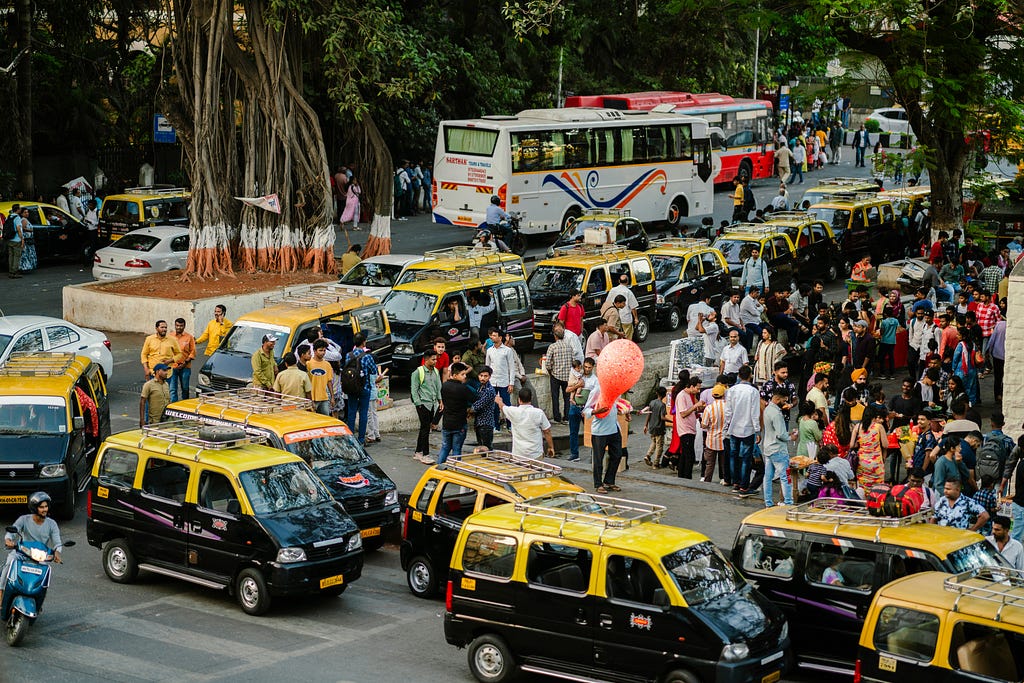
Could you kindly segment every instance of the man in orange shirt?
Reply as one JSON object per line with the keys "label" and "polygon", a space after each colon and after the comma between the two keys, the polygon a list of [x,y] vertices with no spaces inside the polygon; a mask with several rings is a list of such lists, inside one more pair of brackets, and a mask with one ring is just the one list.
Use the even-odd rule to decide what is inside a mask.
{"label": "man in orange shirt", "polygon": [[176,340],[182,355],[172,365],[174,370],[170,380],[170,397],[172,402],[189,398],[190,391],[191,363],[195,358],[196,352],[196,340],[193,335],[185,331],[186,322],[183,318],[179,318],[174,321],[175,333],[171,336]]}

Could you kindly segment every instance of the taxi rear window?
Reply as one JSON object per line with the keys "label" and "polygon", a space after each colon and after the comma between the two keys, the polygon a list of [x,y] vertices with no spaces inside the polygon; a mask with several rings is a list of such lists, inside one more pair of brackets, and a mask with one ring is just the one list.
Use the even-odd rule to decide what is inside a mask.
{"label": "taxi rear window", "polygon": [[517,542],[515,537],[487,532],[476,531],[469,534],[467,538],[463,555],[463,567],[465,571],[506,579],[512,576],[516,556]]}

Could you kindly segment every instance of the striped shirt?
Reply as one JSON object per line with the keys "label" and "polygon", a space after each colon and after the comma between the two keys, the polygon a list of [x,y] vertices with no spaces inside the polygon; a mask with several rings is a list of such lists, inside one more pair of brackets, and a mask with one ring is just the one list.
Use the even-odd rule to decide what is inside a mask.
{"label": "striped shirt", "polygon": [[726,403],[724,397],[708,404],[703,411],[701,424],[705,431],[704,442],[705,448],[717,451],[724,451],[725,421],[725,407]]}

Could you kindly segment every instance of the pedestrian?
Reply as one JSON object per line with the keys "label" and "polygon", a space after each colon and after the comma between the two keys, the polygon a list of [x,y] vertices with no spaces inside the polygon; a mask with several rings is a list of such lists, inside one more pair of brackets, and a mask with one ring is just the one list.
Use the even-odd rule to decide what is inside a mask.
{"label": "pedestrian", "polygon": [[793,168],[792,172],[786,181],[787,185],[792,185],[799,175],[799,183],[803,184],[803,174],[805,166],[807,162],[807,150],[802,139],[797,138],[792,151],[793,161]]}
{"label": "pedestrian", "polygon": [[675,426],[680,446],[678,464],[678,477],[691,479],[696,460],[695,443],[697,432],[697,420],[698,414],[706,405],[698,399],[702,380],[698,377],[691,377],[684,389],[677,394],[675,406]]}
{"label": "pedestrian", "polygon": [[361,206],[361,186],[357,177],[353,176],[348,182],[345,189],[345,203],[343,212],[341,213],[340,224],[343,229],[347,222],[352,222],[352,229],[356,231],[360,230],[359,225]]}
{"label": "pedestrian", "polygon": [[853,138],[852,145],[855,151],[855,167],[865,167],[865,153],[870,143],[868,132],[867,132],[863,123],[855,133]]}
{"label": "pedestrian", "polygon": [[439,373],[436,369],[437,352],[429,348],[424,354],[422,365],[413,371],[410,382],[411,394],[411,401],[416,409],[419,422],[419,428],[414,459],[425,464],[434,464],[434,460],[429,457],[429,436],[432,429],[437,424],[438,410],[441,405],[441,392],[442,384]]}
{"label": "pedestrian", "polygon": [[1011,521],[1009,517],[1002,515],[995,515],[992,519],[992,526],[991,535],[986,536],[986,540],[998,551],[1011,567],[1018,570],[1024,570],[1024,545],[1019,541],[1012,538],[1010,534],[1011,526]]}
{"label": "pedestrian", "polygon": [[[990,514],[980,505],[970,498],[962,494],[962,486],[960,478],[948,478],[943,485],[943,496],[937,501],[931,522],[942,526],[979,531],[987,522]],[[971,519],[975,520],[972,525]]]}
{"label": "pedestrian", "polygon": [[509,422],[511,429],[513,455],[532,458],[554,457],[555,453],[551,432],[551,424],[542,410],[532,405],[533,393],[529,387],[524,387],[518,391],[519,404],[514,406],[505,404],[500,396],[495,399],[497,407]]}
{"label": "pedestrian", "polygon": [[226,306],[219,304],[214,307],[214,318],[210,320],[201,336],[195,340],[197,345],[206,342],[205,355],[209,357],[218,349],[222,340],[230,329],[233,323],[226,318]]}
{"label": "pedestrian", "polygon": [[461,362],[467,365],[470,369],[467,375],[467,385],[476,392],[480,390],[481,382],[476,369],[479,366],[485,365],[485,353],[484,344],[476,334],[471,334],[468,347],[462,355]]}
{"label": "pedestrian", "polygon": [[182,318],[177,318],[174,322],[175,332],[172,336],[176,342],[181,353],[181,357],[174,360],[172,365],[173,373],[170,378],[170,393],[172,402],[189,398],[190,392],[191,364],[196,355],[196,341],[193,335],[185,331],[186,321]]}
{"label": "pedestrian", "polygon": [[725,429],[725,412],[726,404],[725,399],[727,388],[725,384],[717,383],[711,389],[712,401],[706,405],[701,415],[701,425],[704,431],[704,437],[703,464],[701,480],[708,483],[713,482],[717,462],[719,476],[719,484],[724,485],[730,485],[727,463]]}
{"label": "pedestrian", "polygon": [[475,370],[479,383],[479,388],[472,406],[472,410],[474,414],[474,426],[477,445],[484,446],[488,450],[493,449],[493,435],[497,417],[497,410],[496,401],[497,393],[490,383],[492,371],[488,365],[479,364]]}
{"label": "pedestrian", "polygon": [[145,339],[140,356],[145,379],[149,380],[154,374],[153,369],[158,362],[167,365],[169,369],[182,359],[182,353],[174,336],[168,336],[168,327],[166,321],[158,320],[155,324],[155,332]]}
{"label": "pedestrian", "polygon": [[863,411],[861,422],[854,427],[849,447],[856,448],[858,465],[856,471],[859,486],[866,491],[875,485],[891,481],[891,476],[887,476],[885,469],[888,441],[888,437],[884,424],[886,413],[869,404]]}
{"label": "pedestrian", "polygon": [[297,398],[311,399],[312,383],[308,374],[297,367],[297,358],[294,353],[289,352],[284,355],[283,361],[285,365],[285,369],[275,375],[272,388],[276,393]]}
{"label": "pedestrian", "polygon": [[[493,327],[488,331],[492,346],[485,353],[486,364],[492,369],[490,382],[505,405],[511,404],[511,397],[516,378],[517,367],[515,350],[504,344],[503,336],[498,328]],[[494,429],[500,429],[500,422]]]}
{"label": "pedestrian", "polygon": [[332,414],[330,408],[334,398],[334,389],[333,385],[334,373],[333,367],[325,358],[328,346],[325,340],[317,339],[313,344],[313,356],[306,364],[312,386],[311,393],[315,412],[328,416]]}
{"label": "pedestrian", "polygon": [[347,273],[362,261],[360,255],[362,248],[360,244],[353,244],[343,255],[341,258],[341,274],[343,275]]}
{"label": "pedestrian", "polygon": [[776,332],[771,328],[766,326],[761,329],[761,341],[756,348],[754,359],[754,384],[762,384],[770,379],[780,363],[785,366],[784,358],[788,355],[785,347],[776,340]]}
{"label": "pedestrian", "polygon": [[760,257],[760,248],[757,246],[752,246],[748,258],[744,260],[740,280],[740,285],[748,293],[755,287],[761,292],[769,292],[770,278],[767,262]]}
{"label": "pedestrian", "polygon": [[956,337],[957,341],[953,351],[952,366],[954,375],[962,380],[969,401],[972,406],[978,405],[980,401],[980,394],[978,380],[978,371],[975,356],[975,343],[958,328]]}
{"label": "pedestrian", "polygon": [[463,445],[467,434],[468,413],[476,398],[475,394],[466,384],[467,375],[469,370],[468,366],[461,362],[456,362],[451,365],[450,379],[442,384],[441,401],[443,406],[442,421],[442,442],[437,461],[439,465],[445,462],[449,456],[461,457]]}
{"label": "pedestrian", "polygon": [[365,445],[370,396],[376,397],[376,378],[378,374],[378,370],[376,362],[370,348],[366,344],[366,335],[360,332],[354,336],[354,348],[346,355],[345,364],[346,370],[354,363],[358,363],[361,384],[360,391],[356,394],[346,391],[347,416],[346,423],[352,431],[356,434],[358,421],[358,442]]}
{"label": "pedestrian", "polygon": [[34,227],[29,218],[29,213],[27,208],[22,208],[21,213],[21,222],[23,250],[19,266],[21,274],[33,272],[38,266],[38,259],[34,236]]}
{"label": "pedestrian", "polygon": [[252,382],[254,388],[269,391],[273,390],[274,380],[277,373],[277,366],[275,360],[274,353],[277,341],[277,336],[270,334],[265,334],[261,340],[261,347],[251,356]]}
{"label": "pedestrian", "polygon": [[725,424],[730,443],[729,465],[734,492],[744,496],[750,495],[750,478],[753,461],[753,453],[755,444],[760,441],[761,422],[760,413],[760,397],[757,389],[751,384],[752,370],[747,364],[738,369],[738,381],[726,391],[726,403]]}
{"label": "pedestrian", "polygon": [[720,374],[731,375],[735,375],[740,371],[742,367],[748,367],[747,363],[749,356],[747,350],[740,343],[740,333],[734,330],[729,332],[728,344],[722,348],[719,358],[719,370]]}
{"label": "pedestrian", "polygon": [[626,306],[626,297],[620,294],[616,296],[611,305],[602,309],[602,317],[607,323],[607,330],[609,339],[614,340],[626,337],[621,318],[621,312]]}
{"label": "pedestrian", "polygon": [[617,302],[619,296],[625,297],[625,306],[619,307],[618,316],[625,339],[633,339],[634,324],[638,316],[639,303],[630,287],[631,277],[628,271],[618,274],[618,284],[610,289],[606,298],[603,308],[611,307],[613,302]]}
{"label": "pedestrian", "polygon": [[[620,491],[621,487],[616,484],[616,476],[622,456],[622,442],[618,416],[625,410],[617,399],[607,412],[599,415],[594,411],[601,397],[601,389],[599,383],[597,388],[590,394],[582,412],[584,417],[591,418],[592,462],[593,479],[595,491],[600,494]],[[607,465],[605,460],[607,454]]]}
{"label": "pedestrian", "polygon": [[809,399],[800,403],[797,427],[798,437],[796,456],[814,457],[821,443],[822,437],[821,427],[818,421],[819,410]]}
{"label": "pedestrian", "polygon": [[494,291],[490,289],[487,304],[480,304],[480,297],[485,292],[471,292],[468,297],[469,305],[467,309],[467,315],[470,325],[470,334],[478,338],[480,333],[484,316],[492,312],[496,309],[496,297]]}
{"label": "pedestrian", "polygon": [[579,461],[579,432],[583,422],[583,410],[590,396],[598,387],[598,383],[595,371],[596,362],[593,358],[589,357],[584,360],[580,374],[574,378],[567,388],[571,398],[569,410],[569,440],[570,454],[569,461]]}
{"label": "pedestrian", "polygon": [[[775,158],[777,166],[777,174],[780,179],[784,181],[790,174],[791,165],[794,159],[794,155],[785,142],[781,141],[776,143]],[[783,195],[784,187],[780,191],[780,195]],[[788,200],[785,207],[788,208]]]}
{"label": "pedestrian", "polygon": [[656,390],[656,396],[649,404],[647,408],[645,423],[643,431],[650,436],[651,443],[644,457],[645,464],[652,467],[661,462],[664,450],[665,425],[667,414],[667,408],[666,403],[667,391],[666,387],[658,386]]}
{"label": "pedestrian", "polygon": [[77,221],[82,222],[85,215],[84,207],[81,190],[79,187],[75,187],[72,192],[69,204],[70,212],[71,216]]}
{"label": "pedestrian", "polygon": [[152,368],[151,378],[143,385],[140,396],[139,411],[139,424],[140,428],[147,424],[155,424],[163,421],[165,409],[171,401],[167,379],[170,368],[166,363],[156,363]]}
{"label": "pedestrian", "polygon": [[65,187],[61,187],[54,201],[54,204],[65,213],[70,213],[70,208],[67,195],[69,190]]}
{"label": "pedestrian", "polygon": [[21,278],[20,269],[21,259],[24,246],[24,235],[20,213],[20,204],[14,204],[11,209],[4,224],[4,236],[8,259],[9,278],[14,279]]}
{"label": "pedestrian", "polygon": [[764,410],[763,420],[764,424],[764,435],[761,442],[765,466],[764,481],[764,499],[766,508],[775,506],[773,494],[773,481],[778,474],[783,494],[783,505],[789,506],[793,505],[793,490],[788,471],[790,459],[788,443],[796,438],[796,431],[789,433],[782,407],[790,400],[788,389],[783,386],[776,386],[772,391],[771,398]]}
{"label": "pedestrian", "polygon": [[988,350],[993,369],[993,391],[996,404],[1001,404],[1003,397],[1003,385],[1006,356],[1005,344],[1007,323],[1005,318],[997,322],[989,339]]}
{"label": "pedestrian", "polygon": [[598,319],[597,326],[593,332],[588,336],[584,352],[585,358],[598,358],[601,351],[611,340],[609,333],[609,323],[604,317]]}
{"label": "pedestrian", "polygon": [[557,423],[564,423],[568,421],[569,399],[567,389],[574,352],[564,337],[565,328],[557,323],[553,329],[554,343],[549,346],[545,354],[547,371],[549,376],[549,381],[553,420]]}
{"label": "pedestrian", "polygon": [[744,196],[744,185],[740,176],[733,177],[734,191],[730,197],[733,203],[732,223],[746,222],[747,213],[744,210],[745,197]]}
{"label": "pedestrian", "polygon": [[558,310],[557,319],[563,323],[566,329],[572,331],[578,336],[583,334],[583,323],[585,311],[581,303],[582,292],[576,290],[571,290],[569,294],[569,300]]}
{"label": "pedestrian", "polygon": [[92,259],[99,245],[98,230],[99,226],[97,202],[91,198],[86,204],[87,210],[82,222],[86,229],[88,255],[90,261]]}
{"label": "pedestrian", "polygon": [[437,355],[435,367],[439,373],[442,382],[446,381],[449,377],[449,367],[451,363],[451,359],[446,350],[446,340],[442,337],[435,337],[432,342],[433,348]]}

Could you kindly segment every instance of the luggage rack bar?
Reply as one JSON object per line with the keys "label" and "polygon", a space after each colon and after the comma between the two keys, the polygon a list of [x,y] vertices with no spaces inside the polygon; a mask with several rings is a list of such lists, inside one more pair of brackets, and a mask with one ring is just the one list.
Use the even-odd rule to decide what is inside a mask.
{"label": "luggage rack bar", "polygon": [[876,527],[875,542],[879,542],[882,528],[895,528],[928,522],[929,513],[922,511],[900,517],[872,516],[863,501],[835,498],[819,498],[807,503],[787,508],[786,517],[787,521],[835,524],[833,533],[837,533],[842,525],[855,526]]}
{"label": "luggage rack bar", "polygon": [[272,295],[264,298],[264,306],[278,304],[314,308],[337,303],[349,299],[364,296],[360,291],[347,287],[336,285],[316,285],[307,289],[293,292]]}
{"label": "luggage rack bar", "polygon": [[796,220],[811,220],[816,218],[816,213],[808,211],[799,211],[791,210],[789,211],[774,211],[769,214],[766,214],[765,219],[769,224],[775,221]]}
{"label": "luggage rack bar", "polygon": [[252,415],[292,411],[312,411],[313,403],[310,399],[302,398],[256,388],[240,388],[238,389],[215,392],[203,394],[197,398],[197,406],[210,405],[222,408],[221,417],[226,410],[233,409],[246,412],[245,425]]}
{"label": "luggage rack bar", "polygon": [[870,180],[864,178],[850,177],[832,177],[834,178],[823,179],[817,183],[820,185],[833,185],[838,186],[861,185],[866,185],[871,184]]}
{"label": "luggage rack bar", "polygon": [[166,194],[186,193],[190,192],[186,188],[180,187],[174,187],[142,186],[125,188],[125,194],[155,194],[153,195]]}
{"label": "luggage rack bar", "polygon": [[568,492],[558,492],[515,503],[515,511],[523,514],[520,520],[520,531],[524,531],[527,518],[540,518],[560,520],[559,537],[564,537],[565,526],[569,523],[583,524],[599,529],[598,544],[602,543],[603,535],[608,528],[621,529],[648,522],[658,523],[666,510],[665,506],[607,496],[586,493]]}
{"label": "luggage rack bar", "polygon": [[554,256],[583,255],[617,255],[629,251],[626,247],[615,244],[596,245],[580,244],[575,244],[553,248]]}
{"label": "luggage rack bar", "polygon": [[463,281],[473,280],[496,275],[504,274],[503,263],[484,263],[453,271],[444,270],[416,269],[406,271],[411,278],[404,283],[421,280],[432,280]]}
{"label": "luggage rack bar", "polygon": [[498,484],[504,484],[552,477],[561,475],[562,467],[539,460],[515,455],[509,452],[493,450],[482,453],[467,454],[460,457],[449,458],[444,464],[438,466],[438,469],[445,469],[466,474]]}
{"label": "luggage rack bar", "polygon": [[493,259],[493,255],[484,253],[479,249],[474,246],[460,245],[457,245],[443,249],[429,250],[424,252],[423,256],[425,260],[481,259],[489,260]]}
{"label": "luggage rack bar", "polygon": [[654,239],[649,241],[649,248],[662,247],[670,247],[686,249],[693,248],[706,247],[710,245],[710,240],[705,238],[690,238],[665,237]]}
{"label": "luggage rack bar", "polygon": [[604,209],[600,208],[591,208],[583,211],[580,217],[581,218],[589,216],[612,215],[620,217],[631,217],[631,209],[627,208],[608,208]]}
{"label": "luggage rack bar", "polygon": [[62,376],[75,363],[76,355],[70,352],[12,352],[8,358],[0,367],[0,376]]}
{"label": "luggage rack bar", "polygon": [[953,611],[958,612],[961,598],[970,597],[999,604],[995,619],[1000,622],[1003,609],[1007,606],[1024,608],[1024,570],[998,567],[984,567],[957,574],[945,579],[943,583],[945,590],[958,594],[953,606]]}
{"label": "luggage rack bar", "polygon": [[169,454],[174,445],[179,444],[197,447],[196,458],[201,450],[223,450],[235,448],[251,444],[261,444],[266,442],[265,436],[247,434],[239,428],[237,437],[220,440],[204,439],[201,435],[203,430],[216,429],[215,427],[191,420],[179,420],[143,426],[139,447],[146,438],[160,439],[169,442],[165,452]]}
{"label": "luggage rack bar", "polygon": [[779,234],[784,232],[784,227],[767,223],[758,223],[740,222],[731,225],[724,229],[723,236],[732,233],[745,233],[769,235]]}
{"label": "luggage rack bar", "polygon": [[840,201],[882,200],[884,200],[885,196],[879,196],[879,192],[870,192],[840,191],[823,195],[819,202]]}

